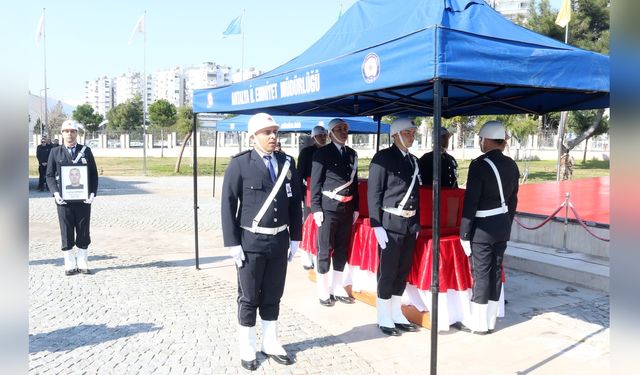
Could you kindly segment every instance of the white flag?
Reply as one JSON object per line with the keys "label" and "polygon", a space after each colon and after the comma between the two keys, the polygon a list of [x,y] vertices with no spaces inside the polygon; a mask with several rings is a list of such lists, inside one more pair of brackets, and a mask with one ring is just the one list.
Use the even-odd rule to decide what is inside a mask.
{"label": "white flag", "polygon": [[132,44],[133,39],[137,33],[144,33],[145,31],[145,14],[142,14],[136,23],[131,33],[128,44]]}
{"label": "white flag", "polygon": [[36,46],[39,46],[40,41],[44,33],[44,11],[43,14],[41,16],[36,29],[35,40]]}

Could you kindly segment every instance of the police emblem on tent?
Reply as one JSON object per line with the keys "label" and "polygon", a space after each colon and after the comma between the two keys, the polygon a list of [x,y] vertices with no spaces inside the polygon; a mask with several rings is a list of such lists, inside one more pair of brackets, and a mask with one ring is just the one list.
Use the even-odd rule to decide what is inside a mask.
{"label": "police emblem on tent", "polygon": [[376,81],[379,76],[380,72],[380,60],[378,55],[374,53],[369,53],[364,59],[362,66],[362,74],[364,79],[366,83],[372,83]]}
{"label": "police emblem on tent", "polygon": [[207,108],[209,108],[213,107],[214,103],[214,98],[212,93],[210,91],[207,96]]}

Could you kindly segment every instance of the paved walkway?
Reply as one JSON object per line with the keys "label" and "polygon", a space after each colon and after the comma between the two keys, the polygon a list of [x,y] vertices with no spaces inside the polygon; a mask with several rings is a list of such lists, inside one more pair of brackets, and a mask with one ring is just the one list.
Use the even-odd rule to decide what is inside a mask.
{"label": "paved walkway", "polygon": [[[236,346],[235,268],[222,245],[219,217],[220,201],[211,197],[211,178],[202,178],[199,182],[200,272],[194,269],[192,182],[190,178],[104,178],[92,214],[92,244],[88,250],[93,275],[64,276],[59,245],[59,232],[53,198],[33,190],[37,182],[32,178],[29,205],[29,271],[30,291],[29,374],[224,374],[249,373],[240,367]],[[453,330],[439,335],[438,363],[440,374],[607,373],[609,360],[609,300],[606,294],[507,269],[507,317],[498,321],[498,331],[489,336],[476,336]],[[392,338],[383,336],[375,326],[375,309],[362,303],[323,308],[317,302],[312,284],[296,258],[288,270],[286,291],[281,306],[280,340],[297,361],[293,366],[280,366],[259,354],[259,373],[278,374],[425,374],[429,370],[430,330]]]}

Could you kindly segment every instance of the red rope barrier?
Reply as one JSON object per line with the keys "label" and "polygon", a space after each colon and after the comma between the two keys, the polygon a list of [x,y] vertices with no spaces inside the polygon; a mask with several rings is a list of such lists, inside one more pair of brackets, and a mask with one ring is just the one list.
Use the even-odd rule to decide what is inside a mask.
{"label": "red rope barrier", "polygon": [[598,239],[602,241],[608,242],[611,240],[606,238],[598,236],[598,235],[592,232],[589,228],[584,222],[579,215],[573,204],[569,203],[569,206],[580,224],[589,234]]}
{"label": "red rope barrier", "polygon": [[514,217],[514,219],[518,225],[519,225],[523,228],[529,230],[534,230],[539,228],[543,226],[547,223],[565,206],[565,202],[562,202],[561,204],[556,211],[555,211],[549,216],[541,223],[538,225],[532,227],[528,227],[523,224],[523,223],[519,221],[517,217]]}

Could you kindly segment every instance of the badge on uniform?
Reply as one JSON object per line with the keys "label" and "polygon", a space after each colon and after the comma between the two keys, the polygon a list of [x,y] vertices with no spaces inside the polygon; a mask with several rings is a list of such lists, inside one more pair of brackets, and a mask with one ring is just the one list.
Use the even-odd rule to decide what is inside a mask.
{"label": "badge on uniform", "polygon": [[86,158],[81,158],[81,162],[84,164],[87,164]]}
{"label": "badge on uniform", "polygon": [[288,170],[286,175],[287,179],[291,180],[292,176],[292,174],[291,170]]}
{"label": "badge on uniform", "polygon": [[292,197],[292,192],[291,185],[290,183],[286,183],[285,186],[286,191],[287,195],[287,197]]}

